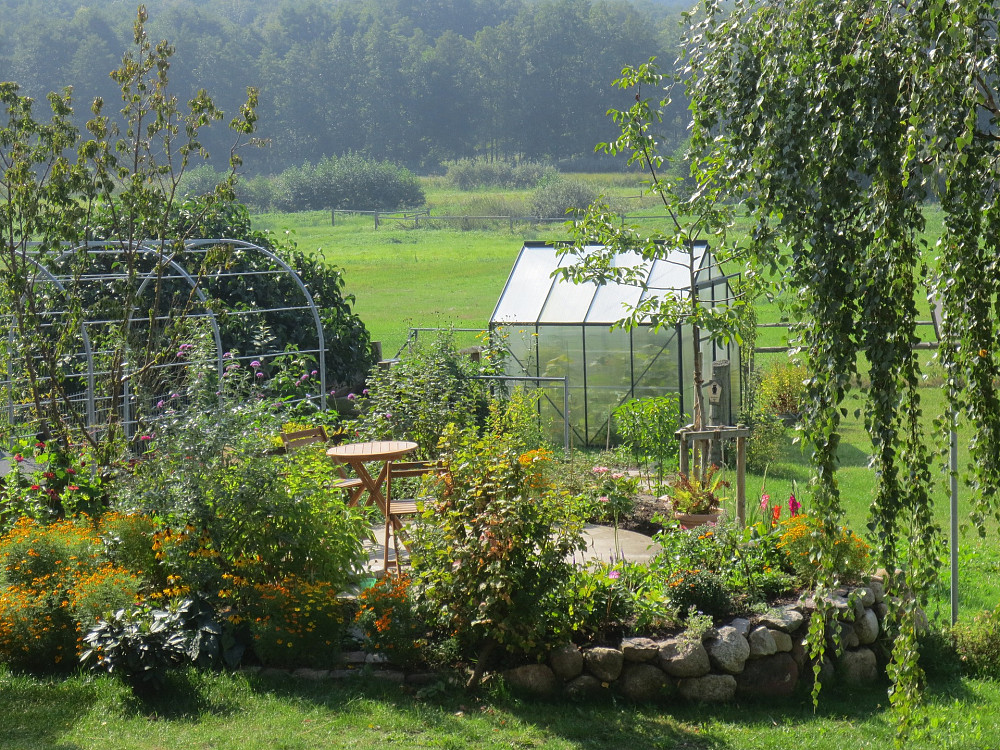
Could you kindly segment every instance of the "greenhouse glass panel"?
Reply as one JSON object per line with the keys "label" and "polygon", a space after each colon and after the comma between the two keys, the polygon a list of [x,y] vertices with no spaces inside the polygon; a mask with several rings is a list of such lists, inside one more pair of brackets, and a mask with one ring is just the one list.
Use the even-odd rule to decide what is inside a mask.
{"label": "greenhouse glass panel", "polygon": [[[585,394],[583,366],[583,332],[579,326],[540,326],[538,330],[538,375],[546,377],[568,377],[571,436],[574,444],[585,444]],[[561,443],[563,420],[563,383],[542,383],[540,387],[542,392],[539,409],[543,425],[551,426],[551,435],[558,435]]]}
{"label": "greenhouse glass panel", "polygon": [[538,319],[540,323],[573,323],[580,324],[585,320],[598,286],[592,283],[575,284],[567,281],[559,281],[553,285]]}
{"label": "greenhouse glass panel", "polygon": [[551,276],[558,264],[555,246],[540,247],[523,248],[495,310],[493,319],[500,322],[505,321],[524,323],[537,321],[553,283]]}
{"label": "greenhouse glass panel", "polygon": [[[638,304],[642,294],[642,288],[638,286],[613,284],[606,284],[599,287],[596,292],[591,306],[587,314],[585,322],[590,323],[604,323],[610,325],[627,316],[631,308]],[[641,256],[635,253],[631,253],[616,258],[615,266],[632,268],[644,265]],[[644,279],[649,274],[643,274]]]}
{"label": "greenhouse glass panel", "polygon": [[632,359],[630,353],[630,332],[621,329],[611,330],[604,326],[586,326],[585,331],[586,367],[586,422],[589,439],[588,444],[605,444],[608,439],[608,421],[610,413],[620,404],[632,396]]}

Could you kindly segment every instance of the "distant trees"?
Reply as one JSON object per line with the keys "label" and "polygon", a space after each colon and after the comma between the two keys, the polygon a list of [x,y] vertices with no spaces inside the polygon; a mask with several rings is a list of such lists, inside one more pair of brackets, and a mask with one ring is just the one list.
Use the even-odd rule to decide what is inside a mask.
{"label": "distant trees", "polygon": [[[350,151],[424,170],[436,169],[442,161],[477,156],[555,161],[592,154],[592,143],[610,138],[604,110],[624,104],[608,84],[628,62],[655,54],[666,60],[676,57],[676,8],[668,4],[620,0],[369,0],[347,3],[333,0],[287,1],[272,5],[219,0],[151,2],[150,33],[179,41],[172,84],[190,96],[202,87],[220,92],[215,101],[223,111],[234,112],[247,85],[261,89],[259,134],[272,142],[248,167],[268,174]],[[72,84],[77,101],[99,96],[114,103],[118,89],[102,72],[115,65],[115,53],[130,35],[129,8],[111,0],[96,0],[84,8],[64,0],[6,0],[0,27],[0,78],[18,79],[24,93],[39,99],[48,91]],[[215,168],[223,168],[229,153],[223,136],[212,133],[204,138]],[[686,119],[683,101],[668,119]],[[667,137],[684,137],[684,127],[672,128]]]}

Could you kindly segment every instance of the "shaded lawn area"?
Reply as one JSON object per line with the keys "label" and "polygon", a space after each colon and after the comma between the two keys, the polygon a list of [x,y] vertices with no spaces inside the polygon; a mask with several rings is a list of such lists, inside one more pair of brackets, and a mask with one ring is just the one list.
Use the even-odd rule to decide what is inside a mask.
{"label": "shaded lawn area", "polygon": [[[7,750],[214,748],[285,750],[304,748],[629,748],[850,748],[891,746],[894,730],[884,687],[850,694],[828,691],[815,714],[806,694],[787,701],[752,702],[710,707],[682,703],[640,707],[610,696],[598,702],[579,704],[522,700],[499,689],[473,696],[456,690],[428,690],[422,697],[411,689],[367,679],[315,682],[293,678],[199,673],[174,674],[166,690],[151,703],[139,702],[124,685],[108,678],[77,677],[52,681],[0,673],[0,746]],[[907,746],[917,748],[983,748],[1000,746],[1000,691],[993,682],[955,681],[931,692],[928,699],[929,730]]]}

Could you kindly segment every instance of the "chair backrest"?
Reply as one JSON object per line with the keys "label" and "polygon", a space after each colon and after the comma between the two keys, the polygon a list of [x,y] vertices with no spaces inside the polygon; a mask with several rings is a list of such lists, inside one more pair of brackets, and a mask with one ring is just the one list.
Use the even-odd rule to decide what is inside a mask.
{"label": "chair backrest", "polygon": [[281,440],[286,452],[291,452],[309,445],[328,442],[328,437],[325,428],[321,426],[312,428],[281,434]]}
{"label": "chair backrest", "polygon": [[420,476],[430,474],[443,474],[448,470],[442,463],[432,460],[419,460],[417,461],[397,461],[390,464],[389,472],[391,477],[409,477]]}

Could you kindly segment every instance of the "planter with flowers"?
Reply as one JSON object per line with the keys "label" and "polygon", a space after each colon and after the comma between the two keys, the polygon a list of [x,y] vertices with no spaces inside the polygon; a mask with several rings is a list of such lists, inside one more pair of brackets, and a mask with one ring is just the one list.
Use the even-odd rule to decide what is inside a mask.
{"label": "planter with flowers", "polygon": [[702,477],[680,474],[670,483],[670,493],[665,498],[674,508],[674,519],[678,521],[684,530],[707,524],[717,524],[723,513],[721,505],[726,498],[719,493],[731,484],[721,478],[718,467],[713,465],[707,469]]}

